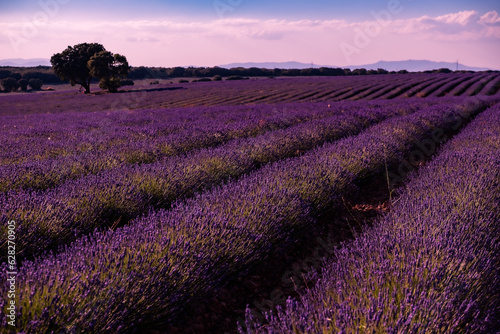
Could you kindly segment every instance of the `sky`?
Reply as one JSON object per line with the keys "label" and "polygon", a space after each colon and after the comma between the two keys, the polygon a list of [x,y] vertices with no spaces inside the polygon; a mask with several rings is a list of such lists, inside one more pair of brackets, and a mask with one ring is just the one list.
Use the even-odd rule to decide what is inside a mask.
{"label": "sky", "polygon": [[345,0],[319,0],[297,1],[273,0],[120,0],[18,0],[14,1],[0,0],[0,59],[26,58],[49,58],[67,47],[81,43],[101,43],[108,51],[125,55],[132,66],[215,66],[238,62],[278,62],[295,61],[338,67],[374,63],[378,61],[421,60],[456,62],[470,66],[500,69],[500,0]]}

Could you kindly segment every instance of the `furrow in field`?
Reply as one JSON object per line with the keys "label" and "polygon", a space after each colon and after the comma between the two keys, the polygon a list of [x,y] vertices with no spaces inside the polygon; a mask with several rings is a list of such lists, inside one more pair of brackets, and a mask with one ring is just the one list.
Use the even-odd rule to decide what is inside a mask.
{"label": "furrow in field", "polygon": [[435,97],[440,97],[445,95],[448,93],[460,84],[465,81],[475,76],[473,75],[475,74],[465,75],[460,74],[455,78],[451,80],[431,93],[426,96]]}
{"label": "furrow in field", "polygon": [[462,96],[467,89],[480,79],[485,77],[489,74],[485,73],[477,73],[474,75],[469,79],[465,80],[456,87],[446,94],[446,96]]}
{"label": "furrow in field", "polygon": [[407,77],[399,80],[393,80],[388,84],[387,84],[379,90],[365,96],[364,99],[371,100],[379,98],[384,95],[395,90],[397,87],[401,87],[406,85],[407,84],[413,80],[409,77]]}
{"label": "furrow in field", "polygon": [[500,90],[500,74],[498,74],[495,78],[488,82],[484,87],[479,93],[479,95],[493,95],[497,94]]}
{"label": "furrow in field", "polygon": [[452,76],[447,75],[442,77],[438,81],[420,90],[416,95],[418,97],[423,98],[429,96],[433,93],[435,92],[439,92],[442,87],[454,81],[456,79]]}
{"label": "furrow in field", "polygon": [[[382,91],[386,92],[388,88],[388,85],[393,83],[395,81],[393,80],[386,79],[386,81],[375,86],[362,92],[361,92],[350,98],[350,100],[365,99],[370,95],[380,93]],[[396,80],[398,85],[400,85],[403,80],[399,79],[400,80]]]}
{"label": "furrow in field", "polygon": [[474,96],[478,94],[486,85],[489,82],[495,77],[498,75],[496,74],[489,74],[489,75],[481,77],[464,92],[463,95],[470,96]]}
{"label": "furrow in field", "polygon": [[398,96],[398,97],[402,97],[406,98],[416,96],[418,96],[418,93],[422,91],[424,89],[442,80],[442,79],[441,75],[430,80],[428,80],[417,85],[408,90],[404,93]]}
{"label": "furrow in field", "polygon": [[375,82],[369,82],[371,83],[365,84],[357,85],[350,90],[343,94],[339,95],[331,100],[335,101],[338,101],[348,99],[360,93],[377,85],[377,83]]}
{"label": "furrow in field", "polygon": [[419,85],[424,84],[427,82],[436,80],[434,76],[424,76],[426,77],[418,78],[409,78],[409,82],[399,87],[394,88],[393,90],[386,93],[380,96],[379,98],[387,99],[391,99],[401,97],[409,97],[405,95],[406,92],[414,88]]}

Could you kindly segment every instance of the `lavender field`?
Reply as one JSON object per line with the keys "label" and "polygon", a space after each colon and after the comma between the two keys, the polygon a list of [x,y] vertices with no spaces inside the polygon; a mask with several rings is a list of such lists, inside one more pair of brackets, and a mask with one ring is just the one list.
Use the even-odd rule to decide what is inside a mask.
{"label": "lavender field", "polygon": [[0,279],[0,333],[47,333],[493,333],[500,330],[500,274],[498,270],[500,211],[500,72],[479,72],[475,73],[419,73],[332,78],[289,78],[135,86],[112,93],[78,94],[74,90],[0,95]]}

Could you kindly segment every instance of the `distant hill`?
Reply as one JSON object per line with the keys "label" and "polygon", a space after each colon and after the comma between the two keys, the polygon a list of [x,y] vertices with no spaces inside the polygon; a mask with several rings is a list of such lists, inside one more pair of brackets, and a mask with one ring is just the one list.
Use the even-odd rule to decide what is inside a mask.
{"label": "distant hill", "polygon": [[[418,72],[443,68],[447,68],[453,71],[457,69],[457,64],[449,62],[438,62],[423,60],[408,60],[404,61],[380,61],[373,64],[346,66],[340,68],[347,68],[351,69],[364,68],[368,70],[381,68],[390,71],[407,70],[411,72]],[[240,67],[245,68],[249,68],[253,67],[271,69],[277,68],[284,69],[296,69],[317,68],[324,67],[337,68],[340,66],[330,65],[322,65],[291,61],[287,62],[265,62],[259,63],[255,62],[239,63],[234,63],[218,66],[227,69]],[[42,58],[24,59],[8,59],[0,60],[0,66],[24,67],[51,66],[50,61]],[[489,68],[472,67],[461,64],[458,64],[458,70],[479,71],[489,70]]]}
{"label": "distant hill", "polygon": [[[348,68],[352,70],[357,68],[374,69],[382,68],[391,71],[407,70],[411,72],[416,72],[439,69],[442,68],[447,68],[453,71],[456,70],[457,64],[448,62],[436,62],[424,60],[408,60],[404,61],[380,61],[374,64],[351,66],[344,66],[341,68]],[[225,65],[221,65],[220,67],[228,69],[238,67],[248,68],[253,67],[271,69],[277,68],[286,69],[297,69],[327,67],[332,67],[336,68],[339,66],[329,65],[320,65],[290,61],[291,62],[270,62],[256,63],[252,62],[244,63],[233,63]],[[470,67],[462,64],[458,64],[458,70],[479,71],[489,70],[488,68]]]}
{"label": "distant hill", "polygon": [[19,59],[6,59],[0,60],[0,66],[24,67],[48,66],[51,66],[50,60],[46,59],[39,58],[31,59],[23,59],[17,58]]}
{"label": "distant hill", "polygon": [[[416,72],[439,69],[442,68],[447,68],[453,71],[457,70],[457,63],[443,62],[437,62],[425,60],[407,60],[405,61],[380,61],[374,64],[354,66],[346,66],[351,70],[359,68],[364,68],[368,70],[381,68],[385,69],[389,71],[393,71],[406,70],[412,72]],[[471,67],[458,63],[458,70],[477,71],[483,71],[490,70],[487,68]]]}
{"label": "distant hill", "polygon": [[332,67],[336,66],[327,66],[308,63],[303,63],[292,61],[287,62],[272,62],[256,63],[252,62],[242,63],[233,63],[225,65],[218,66],[222,68],[227,68],[227,69],[240,67],[247,68],[253,67],[271,69],[277,68],[284,69],[304,69],[309,68]]}

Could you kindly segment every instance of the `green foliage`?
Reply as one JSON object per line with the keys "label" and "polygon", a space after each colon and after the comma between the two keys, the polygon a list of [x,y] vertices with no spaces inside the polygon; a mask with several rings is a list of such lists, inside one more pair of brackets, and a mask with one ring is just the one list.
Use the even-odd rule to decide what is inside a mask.
{"label": "green foliage", "polygon": [[0,79],[5,79],[11,77],[12,72],[8,70],[2,70],[4,69],[0,70]]}
{"label": "green foliage", "polygon": [[130,79],[123,79],[121,80],[120,81],[120,85],[123,86],[134,86],[134,81]]}
{"label": "green foliage", "polygon": [[446,68],[441,68],[437,70],[434,71],[437,73],[451,73],[452,71],[450,69]]}
{"label": "green foliage", "polygon": [[129,66],[125,56],[118,54],[113,54],[108,51],[102,51],[93,55],[90,59],[87,64],[91,76],[98,78],[100,80],[99,87],[104,90],[108,90],[110,92],[116,92],[120,85],[120,77],[125,78],[127,75],[130,67]]}
{"label": "green foliage", "polygon": [[10,78],[3,79],[1,82],[1,84],[5,92],[16,92],[19,87],[17,80],[13,78],[9,77]]}
{"label": "green foliage", "polygon": [[110,77],[112,78],[107,77],[102,79],[101,79],[99,83],[99,87],[103,90],[107,90],[112,93],[117,92],[118,88],[121,86],[120,79],[116,77]]}
{"label": "green foliage", "polygon": [[353,76],[354,75],[367,75],[368,73],[366,69],[364,68],[358,68],[360,69],[355,69],[351,72]]}
{"label": "green foliage", "polygon": [[58,84],[62,83],[61,79],[56,75],[54,74],[52,68],[49,67],[45,72],[39,71],[34,71],[30,70],[26,72],[19,74],[22,74],[22,78],[27,80],[34,79],[39,79],[46,83],[54,84]]}
{"label": "green foliage", "polygon": [[225,79],[228,80],[244,80],[249,79],[248,77],[246,78],[240,76],[234,75],[236,76],[231,76]]}
{"label": "green foliage", "polygon": [[198,79],[191,81],[194,82],[208,82],[213,81],[209,78],[200,78],[202,79]]}
{"label": "green foliage", "polygon": [[27,91],[28,85],[29,85],[29,81],[25,79],[20,79],[18,82],[18,84],[21,90],[23,91]]}
{"label": "green foliage", "polygon": [[90,93],[90,84],[92,76],[87,65],[92,56],[100,52],[105,51],[104,47],[100,44],[96,43],[82,43],[72,47],[70,46],[62,52],[55,54],[51,57],[51,61],[55,74],[63,80],[65,81],[69,81],[71,85],[79,84],[85,89],[86,93]]}
{"label": "green foliage", "polygon": [[39,79],[30,79],[29,82],[29,86],[34,90],[40,90],[43,85],[43,81]]}

